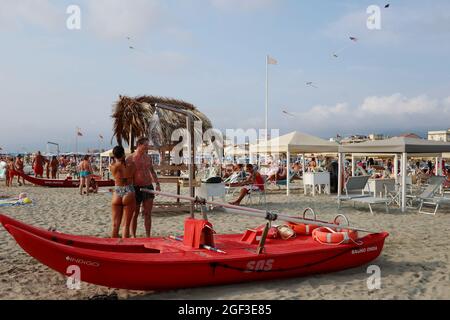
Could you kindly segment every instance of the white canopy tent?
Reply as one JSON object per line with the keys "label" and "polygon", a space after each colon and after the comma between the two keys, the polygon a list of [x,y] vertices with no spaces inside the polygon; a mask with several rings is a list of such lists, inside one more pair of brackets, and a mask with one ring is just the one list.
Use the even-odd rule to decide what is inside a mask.
{"label": "white canopy tent", "polygon": [[[250,153],[287,153],[287,165],[288,171],[290,166],[290,157],[292,153],[297,154],[303,154],[303,172],[305,169],[305,154],[324,153],[338,153],[339,145],[335,142],[328,141],[308,134],[297,132],[293,132],[286,135],[281,136],[259,144],[251,145],[250,148]],[[289,195],[289,175],[288,173],[287,184],[287,195]]]}
{"label": "white canopy tent", "polygon": [[[100,156],[100,175],[103,176],[103,172],[102,159],[104,158],[108,158],[108,163],[111,163],[111,159],[113,156],[113,149],[111,149],[101,153]],[[131,154],[131,152],[129,148],[125,148],[125,155],[127,156]]]}
{"label": "white canopy tent", "polygon": [[[101,153],[100,156],[100,157],[104,158],[102,157],[112,158],[113,156],[113,149],[111,149]],[[126,151],[125,152],[126,156],[130,155],[131,153],[130,149],[128,148],[124,150]]]}
{"label": "white canopy tent", "polygon": [[450,143],[403,137],[396,137],[390,139],[374,141],[370,141],[362,143],[346,145],[341,145],[339,148],[339,166],[338,196],[342,195],[341,194],[343,183],[342,179],[343,177],[342,172],[343,166],[344,154],[365,154],[369,155],[376,154],[391,154],[395,156],[394,170],[397,174],[397,160],[399,155],[401,155],[401,183],[402,195],[401,204],[402,212],[406,211],[406,183],[407,159],[408,157],[422,155],[422,156],[439,155],[435,160],[439,164],[438,167],[442,168],[442,154],[450,151]]}
{"label": "white canopy tent", "polygon": [[227,156],[243,156],[248,155],[248,151],[244,148],[240,146],[233,146],[231,145],[225,148],[224,149],[224,155]]}

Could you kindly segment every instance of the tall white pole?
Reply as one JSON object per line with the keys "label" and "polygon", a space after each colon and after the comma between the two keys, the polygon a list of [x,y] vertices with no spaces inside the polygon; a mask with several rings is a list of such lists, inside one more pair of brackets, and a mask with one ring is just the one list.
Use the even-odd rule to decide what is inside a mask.
{"label": "tall white pole", "polygon": [[394,159],[394,172],[395,182],[397,185],[398,181],[398,154],[395,154]]}
{"label": "tall white pole", "polygon": [[404,212],[406,211],[406,181],[407,171],[407,153],[403,153],[402,157],[401,170],[401,181],[402,181],[401,185],[402,191],[402,201],[401,203],[402,207],[401,211]]}
{"label": "tall white pole", "polygon": [[351,155],[352,159],[351,157],[351,163],[352,177],[356,176],[355,175],[356,169],[356,165],[355,161],[356,163],[355,155],[353,154]]}
{"label": "tall white pole", "polygon": [[341,195],[341,191],[342,191],[341,187],[343,182],[342,179],[342,174],[343,166],[342,168],[343,162],[343,155],[344,154],[340,153],[338,155],[338,190],[338,197],[342,196]]}
{"label": "tall white pole", "polygon": [[302,154],[302,167],[303,181],[304,193],[306,196],[307,192],[305,184],[305,180],[306,166],[305,154]]}
{"label": "tall white pole", "polygon": [[291,195],[290,194],[290,153],[288,149],[287,154],[287,160],[286,164],[287,168],[287,196]]}
{"label": "tall white pole", "polygon": [[265,138],[266,144],[267,146],[268,138],[268,118],[269,98],[269,76],[268,71],[269,59],[269,55],[267,55],[266,58],[266,90],[265,109]]}
{"label": "tall white pole", "polygon": [[436,166],[435,173],[436,171],[436,176],[440,176],[443,175],[442,166],[442,158],[440,157],[436,157],[436,163],[435,168]]}

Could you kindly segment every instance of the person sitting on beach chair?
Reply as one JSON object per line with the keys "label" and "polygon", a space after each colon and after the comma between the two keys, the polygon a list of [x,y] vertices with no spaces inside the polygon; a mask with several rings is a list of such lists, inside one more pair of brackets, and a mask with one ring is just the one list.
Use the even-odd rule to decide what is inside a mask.
{"label": "person sitting on beach chair", "polygon": [[223,169],[224,172],[222,178],[225,180],[232,176],[234,174],[233,167],[232,165],[228,165],[224,168]]}
{"label": "person sitting on beach chair", "polygon": [[266,174],[267,178],[267,181],[276,181],[277,177],[276,179],[278,173],[280,169],[279,165],[277,163],[270,161],[268,163],[269,167]]}
{"label": "person sitting on beach chair", "polygon": [[298,178],[300,178],[302,173],[302,166],[299,161],[296,161],[292,166],[292,170]]}
{"label": "person sitting on beach chair", "polygon": [[236,186],[243,186],[240,192],[238,199],[229,204],[235,205],[239,205],[246,195],[247,195],[254,191],[264,191],[264,180],[260,173],[255,170],[254,169],[253,165],[247,163],[246,168],[247,177],[246,180],[242,182],[235,185]]}

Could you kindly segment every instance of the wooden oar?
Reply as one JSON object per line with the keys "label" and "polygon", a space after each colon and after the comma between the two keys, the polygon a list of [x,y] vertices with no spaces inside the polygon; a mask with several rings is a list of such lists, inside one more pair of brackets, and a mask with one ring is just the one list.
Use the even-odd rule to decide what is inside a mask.
{"label": "wooden oar", "polygon": [[263,253],[264,248],[266,240],[270,227],[270,222],[267,222],[265,227],[256,252],[259,255]]}
{"label": "wooden oar", "polygon": [[335,224],[316,220],[304,219],[283,214],[251,208],[244,207],[212,201],[208,201],[204,199],[196,198],[168,193],[156,191],[145,189],[141,189],[142,191],[161,196],[167,197],[176,198],[197,203],[209,204],[220,207],[227,208],[229,212],[239,214],[243,214],[251,216],[263,218],[267,220],[272,221],[279,220],[289,222],[300,223],[310,225],[316,225],[322,227],[334,228],[338,227],[343,228],[350,230],[373,234],[379,233],[380,232],[367,230],[360,228],[348,226],[342,226]]}

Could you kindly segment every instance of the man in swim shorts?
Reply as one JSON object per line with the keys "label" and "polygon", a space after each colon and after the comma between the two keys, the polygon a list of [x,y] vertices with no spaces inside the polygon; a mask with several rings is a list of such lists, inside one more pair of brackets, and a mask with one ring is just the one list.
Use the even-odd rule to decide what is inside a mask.
{"label": "man in swim shorts", "polygon": [[[19,173],[24,174],[24,165],[21,154],[20,156],[19,154],[15,162],[15,170]],[[21,176],[19,175],[17,175],[17,181],[20,187],[21,185],[22,187],[22,183],[20,181]],[[25,180],[22,176],[23,185],[25,185]]]}
{"label": "man in swim shorts", "polygon": [[136,199],[136,209],[131,224],[131,235],[136,239],[137,222],[140,212],[141,204],[144,217],[144,223],[147,238],[151,237],[151,216],[153,205],[154,195],[149,193],[143,192],[142,189],[154,190],[153,183],[156,183],[156,191],[161,191],[161,190],[157,175],[153,167],[153,163],[152,158],[148,155],[149,145],[149,138],[141,138],[137,140],[137,148],[134,154],[127,158],[127,162],[132,162],[136,165],[136,170],[134,178],[134,184]]}

